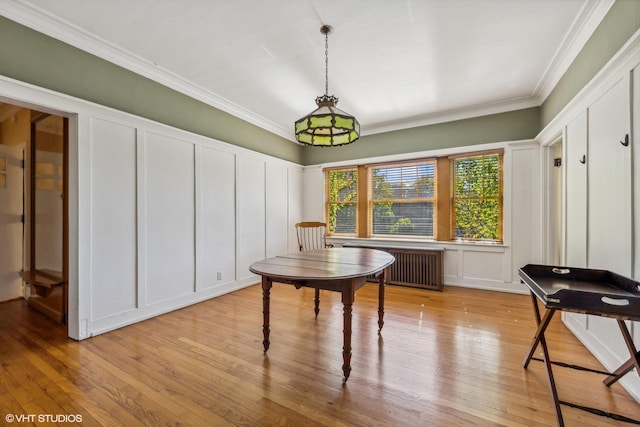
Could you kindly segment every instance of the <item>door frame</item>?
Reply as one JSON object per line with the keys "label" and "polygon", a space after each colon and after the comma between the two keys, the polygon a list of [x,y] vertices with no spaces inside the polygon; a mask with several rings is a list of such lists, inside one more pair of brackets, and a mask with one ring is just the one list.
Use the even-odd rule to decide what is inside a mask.
{"label": "door frame", "polygon": [[[6,223],[4,219],[2,223],[10,227],[20,224],[20,234],[9,238],[6,249],[11,252],[20,254],[19,264],[12,264],[9,269],[2,271],[7,274],[8,281],[0,284],[2,286],[10,286],[12,290],[17,290],[17,293],[12,291],[7,293],[0,292],[0,301],[7,301],[22,298],[27,298],[26,289],[20,279],[20,271],[24,268],[25,258],[25,223],[24,218],[25,198],[25,169],[23,165],[25,158],[26,143],[23,141],[14,145],[0,145],[0,158],[5,158],[5,170],[3,174],[5,178],[4,186],[0,191],[7,192],[5,196],[12,198],[18,197],[19,192],[19,202],[15,204],[9,203],[10,207],[11,206],[16,208],[9,213],[5,212],[6,216]],[[8,193],[16,190],[16,194],[10,196]],[[19,289],[14,288],[14,286],[19,284]],[[10,257],[9,259],[17,261],[17,259]],[[9,279],[10,274],[15,279]],[[12,202],[17,202],[13,198]],[[14,234],[18,230],[13,230]],[[17,237],[14,242],[13,237]]]}
{"label": "door frame", "polygon": [[[68,298],[68,266],[69,234],[68,217],[69,211],[68,198],[69,124],[69,119],[59,114],[46,113],[31,107],[30,134],[28,157],[28,181],[26,180],[27,174],[25,174],[25,191],[28,183],[28,191],[24,195],[29,197],[29,203],[28,207],[29,215],[28,228],[29,244],[23,243],[23,252],[28,246],[28,263],[29,269],[36,269],[36,174],[37,152],[35,148],[37,136],[37,126],[41,121],[53,116],[61,117],[63,122],[62,137],[62,178],[63,182],[62,195],[62,267],[62,276],[64,283],[62,287],[62,322],[67,325],[69,303]],[[27,206],[23,202],[23,212],[27,211]],[[33,114],[35,110],[38,114]]]}
{"label": "door frame", "polygon": [[[543,234],[543,255],[542,262],[546,264],[557,263],[553,258],[554,252],[556,252],[559,244],[559,260],[562,265],[565,261],[566,244],[565,233],[566,228],[565,225],[565,202],[566,168],[564,161],[566,150],[563,134],[559,134],[548,144],[543,146],[542,155],[542,173],[543,181],[542,186],[543,192],[542,196]],[[556,145],[561,143],[561,163],[559,176],[560,184],[556,183],[556,172],[554,164]],[[556,193],[551,190],[552,186],[558,186],[559,195],[558,206],[556,206],[557,203],[551,200],[551,195]],[[558,212],[552,210],[560,208],[558,221]],[[551,225],[557,222],[554,227]]]}
{"label": "door frame", "polygon": [[90,318],[89,308],[81,299],[87,300],[87,295],[79,290],[79,277],[81,273],[79,266],[79,178],[79,150],[80,116],[82,110],[90,110],[92,106],[65,95],[2,76],[0,76],[0,101],[26,108],[61,116],[67,119],[68,143],[66,147],[67,155],[65,177],[65,184],[67,191],[66,207],[67,211],[66,232],[68,236],[66,240],[68,258],[66,264],[68,278],[67,283],[67,333],[70,338],[77,340],[87,338],[87,320],[79,321]]}

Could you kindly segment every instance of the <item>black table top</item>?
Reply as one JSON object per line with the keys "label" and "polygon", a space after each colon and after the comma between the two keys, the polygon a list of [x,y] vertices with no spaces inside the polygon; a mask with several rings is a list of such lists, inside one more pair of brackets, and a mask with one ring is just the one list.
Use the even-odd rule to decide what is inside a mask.
{"label": "black table top", "polygon": [[517,271],[521,281],[549,308],[634,320],[640,320],[640,283],[624,276],[605,270],[576,268],[570,267],[528,264]]}

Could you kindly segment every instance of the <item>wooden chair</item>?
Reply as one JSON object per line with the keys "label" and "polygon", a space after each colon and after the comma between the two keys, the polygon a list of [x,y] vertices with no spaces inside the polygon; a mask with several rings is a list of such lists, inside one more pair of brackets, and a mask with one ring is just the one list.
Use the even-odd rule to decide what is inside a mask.
{"label": "wooden chair", "polygon": [[[296,224],[295,225],[299,249],[300,251],[329,248],[334,246],[326,242],[326,232],[327,224],[323,222],[301,222]],[[319,289],[315,287],[314,300],[315,305],[314,310],[316,318],[319,312]]]}
{"label": "wooden chair", "polygon": [[326,223],[322,222],[300,222],[295,224],[299,249],[300,251],[329,248],[334,246],[326,243]]}

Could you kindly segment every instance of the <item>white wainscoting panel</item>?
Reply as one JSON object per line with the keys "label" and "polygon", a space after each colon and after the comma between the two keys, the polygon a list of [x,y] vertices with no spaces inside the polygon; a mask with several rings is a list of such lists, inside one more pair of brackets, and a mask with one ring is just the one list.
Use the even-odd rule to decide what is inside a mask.
{"label": "white wainscoting panel", "polygon": [[235,241],[235,196],[235,169],[236,157],[234,153],[216,149],[203,144],[199,152],[199,210],[200,214],[198,231],[197,235],[199,252],[197,260],[198,282],[198,291],[222,285],[235,280],[235,254],[236,250]]}
{"label": "white wainscoting panel", "polygon": [[[633,102],[632,113],[632,136],[633,166],[633,176],[634,202],[633,209],[634,215],[633,219],[634,227],[634,235],[633,239],[634,245],[634,254],[633,277],[636,281],[640,281],[640,130],[640,91],[640,67],[636,66],[632,72],[632,98]],[[640,349],[640,322],[633,322],[632,333],[636,346]]]}
{"label": "white wainscoting panel", "polygon": [[91,213],[90,217],[91,237],[91,313],[94,320],[136,309],[137,303],[136,175],[136,128],[100,119],[91,119]]}
{"label": "white wainscoting panel", "polygon": [[[630,145],[626,147],[620,143],[630,131],[640,126],[640,94],[637,76],[637,68],[640,61],[640,30],[623,47],[543,131],[538,137],[544,145],[561,129],[566,127],[567,146],[570,150],[577,139],[586,153],[586,169],[567,169],[567,263],[610,270],[636,279],[640,278],[639,231],[640,206],[639,197],[640,157],[637,144],[638,136],[631,135]],[[614,370],[629,356],[616,323],[610,319],[589,315],[562,313],[565,324],[608,370]],[[640,403],[640,377],[633,371],[624,376],[619,383]],[[640,345],[640,322],[627,322],[636,345]]]}
{"label": "white wainscoting panel", "polygon": [[288,210],[288,179],[287,168],[283,165],[266,163],[266,181],[265,185],[266,193],[266,224],[270,224],[265,229],[266,248],[265,257],[271,257],[288,252],[287,244],[288,220],[287,212]]}
{"label": "white wainscoting panel", "polygon": [[445,250],[443,257],[443,269],[444,283],[449,284],[456,279],[462,275],[462,269],[458,267],[462,261],[463,251],[454,248]]}
{"label": "white wainscoting panel", "polygon": [[236,201],[237,205],[237,249],[236,280],[245,280],[257,277],[249,271],[249,266],[254,262],[265,258],[265,242],[266,236],[265,225],[265,161],[261,157],[245,156],[237,158],[237,190],[238,196]]}
{"label": "white wainscoting panel", "polygon": [[194,144],[171,137],[150,132],[146,134],[145,149],[145,193],[146,217],[143,226],[146,230],[146,263],[145,267],[147,282],[145,286],[147,303],[152,304],[185,295],[195,291],[195,206],[194,199],[195,189]]}
{"label": "white wainscoting panel", "polygon": [[629,79],[626,77],[618,81],[588,108],[588,146],[589,156],[587,160],[588,172],[587,178],[588,182],[588,268],[607,269],[626,276],[631,275],[633,262],[632,255],[633,239],[632,228],[632,163],[631,146],[625,147],[620,143],[630,132],[630,88]]}
{"label": "white wainscoting panel", "polygon": [[311,166],[304,169],[304,201],[302,211],[302,217],[301,221],[323,221],[324,217],[324,203],[325,199],[324,188],[324,174],[321,166]]}
{"label": "white wainscoting panel", "polygon": [[[576,336],[593,354],[604,367],[611,372],[620,366],[629,357],[629,353],[625,347],[623,351],[614,352],[619,349],[614,343],[614,348],[608,346],[609,337],[618,337],[622,340],[618,327],[613,319],[600,319],[603,320],[610,320],[607,325],[600,324],[596,328],[600,329],[600,334],[596,333],[592,327],[592,322],[597,316],[588,315],[586,325],[580,322],[580,318],[575,316],[574,313],[563,313],[563,319],[564,323]],[[640,403],[640,377],[634,369],[620,379],[619,382],[632,397]],[[631,323],[637,325],[639,322],[627,322],[629,328]],[[638,342],[636,339],[636,345],[638,348]]]}
{"label": "white wainscoting panel", "polygon": [[288,197],[289,197],[288,204],[289,209],[288,214],[288,239],[287,252],[295,252],[299,250],[295,228],[295,224],[302,221],[303,205],[304,200],[303,193],[303,176],[304,176],[302,168],[298,169],[288,168],[288,184],[289,188]]}
{"label": "white wainscoting panel", "polygon": [[465,250],[463,253],[462,272],[462,276],[468,279],[472,279],[484,281],[491,281],[502,282],[502,273],[503,253],[499,252],[486,252],[482,251]]}
{"label": "white wainscoting panel", "polygon": [[629,353],[624,342],[622,335],[619,331],[619,328],[615,319],[608,318],[600,316],[596,316],[588,315],[588,321],[587,326],[589,333],[600,340],[604,347],[614,355],[620,357],[618,365],[625,361],[629,357]]}
{"label": "white wainscoting panel", "polygon": [[541,261],[541,225],[539,221],[541,216],[540,177],[540,150],[538,146],[528,146],[516,147],[511,150],[510,196],[511,224],[504,224],[510,228],[510,239],[507,243],[511,248],[511,281],[519,282],[517,270],[525,265]]}
{"label": "white wainscoting panel", "polygon": [[[566,229],[565,236],[566,242],[565,265],[573,267],[587,268],[587,158],[589,154],[587,150],[587,113],[584,109],[566,125],[564,141],[566,155],[563,161],[563,165],[566,169],[565,178],[565,189]],[[587,325],[587,314],[565,312],[561,315],[565,323],[569,322],[586,331]]]}
{"label": "white wainscoting panel", "polygon": [[[290,243],[292,226],[301,219],[303,179],[302,166],[85,101],[0,76],[0,95],[9,100],[14,99],[37,110],[52,112],[69,118],[69,302],[68,331],[71,338],[84,339],[257,283],[260,278],[248,272],[248,266],[265,255],[265,230],[272,226],[266,221],[265,168],[270,168],[270,179],[286,185],[277,189],[277,200],[285,205],[270,216],[277,223],[273,231]],[[283,200],[281,192],[287,193],[287,187],[293,192]]]}
{"label": "white wainscoting panel", "polygon": [[587,111],[583,111],[566,126],[565,136],[566,158],[562,161],[567,170],[565,175],[566,185],[566,244],[565,265],[581,268],[587,267],[587,158],[589,154],[587,150]]}

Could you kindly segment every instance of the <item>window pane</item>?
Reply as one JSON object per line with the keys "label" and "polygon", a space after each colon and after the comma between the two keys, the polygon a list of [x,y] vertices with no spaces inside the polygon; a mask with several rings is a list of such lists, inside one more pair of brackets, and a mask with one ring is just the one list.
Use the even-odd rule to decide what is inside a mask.
{"label": "window pane", "polygon": [[349,169],[331,170],[327,171],[325,176],[326,180],[326,221],[328,225],[328,233],[347,234],[354,235],[356,232],[356,221],[358,192],[357,168],[347,168]]}
{"label": "window pane", "polygon": [[373,202],[373,234],[380,235],[402,235],[428,237],[433,237],[433,202],[402,203],[380,202]]}
{"label": "window pane", "polygon": [[341,205],[330,205],[330,214],[329,226],[331,233],[346,234],[355,234],[356,230],[356,204],[343,204]]}
{"label": "window pane", "polygon": [[372,202],[370,216],[372,220],[371,229],[373,235],[397,235],[427,237],[433,237],[433,228],[435,188],[435,165],[433,161],[416,164],[411,164],[372,168],[370,177]]}
{"label": "window pane", "polygon": [[357,201],[357,170],[353,169],[347,170],[334,170],[328,171],[329,182],[328,185],[328,201],[332,202],[337,201]]}
{"label": "window pane", "polygon": [[372,171],[372,179],[373,183],[372,196],[373,200],[403,199],[430,198],[434,198],[434,188],[435,168],[432,162],[426,164],[381,168],[374,168]]}
{"label": "window pane", "polygon": [[453,159],[454,189],[453,213],[455,220],[453,226],[453,234],[457,239],[485,240],[498,240],[502,238],[500,226],[501,218],[501,153],[490,154]]}
{"label": "window pane", "polygon": [[499,154],[482,156],[459,159],[454,160],[455,185],[454,196],[471,198],[476,197],[495,197],[499,196],[500,190],[500,167]]}
{"label": "window pane", "polygon": [[455,234],[457,238],[466,239],[486,239],[497,240],[500,238],[499,227],[499,204],[498,200],[486,199],[460,199],[455,202],[456,215]]}

